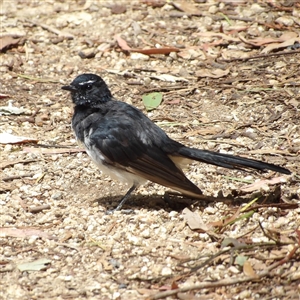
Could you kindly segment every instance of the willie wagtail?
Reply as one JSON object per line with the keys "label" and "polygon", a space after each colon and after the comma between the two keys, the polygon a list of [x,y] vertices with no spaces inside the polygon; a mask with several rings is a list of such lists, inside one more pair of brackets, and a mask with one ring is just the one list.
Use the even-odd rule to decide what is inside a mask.
{"label": "willie wagtail", "polygon": [[201,190],[188,179],[183,172],[180,163],[184,160],[194,160],[231,169],[243,170],[247,169],[270,170],[286,174],[292,174],[289,170],[276,165],[237,156],[192,148],[187,147],[180,143],[171,139],[166,133],[139,110],[133,106],[115,99],[103,79],[95,74],[81,74],[70,84],[61,88],[70,91],[72,100],[75,105],[72,121],[72,126],[78,140],[84,144],[88,154],[101,171],[120,181],[127,183],[131,186],[115,210],[119,210],[134,190],[148,180],[181,192],[182,194],[198,198],[202,194]]}

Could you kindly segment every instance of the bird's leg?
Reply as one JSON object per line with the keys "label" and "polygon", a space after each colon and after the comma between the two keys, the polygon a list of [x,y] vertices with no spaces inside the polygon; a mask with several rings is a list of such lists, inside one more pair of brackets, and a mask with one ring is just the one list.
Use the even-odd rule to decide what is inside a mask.
{"label": "bird's leg", "polygon": [[107,211],[107,214],[111,214],[115,212],[116,211],[120,210],[131,194],[137,187],[138,186],[135,182],[123,197],[118,205],[115,209]]}

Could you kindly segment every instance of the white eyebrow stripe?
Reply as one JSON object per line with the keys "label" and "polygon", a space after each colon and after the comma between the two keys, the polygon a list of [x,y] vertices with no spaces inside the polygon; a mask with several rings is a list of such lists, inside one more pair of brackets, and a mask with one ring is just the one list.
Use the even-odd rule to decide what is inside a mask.
{"label": "white eyebrow stripe", "polygon": [[79,85],[83,85],[90,84],[94,83],[96,80],[91,80],[84,82],[80,82]]}

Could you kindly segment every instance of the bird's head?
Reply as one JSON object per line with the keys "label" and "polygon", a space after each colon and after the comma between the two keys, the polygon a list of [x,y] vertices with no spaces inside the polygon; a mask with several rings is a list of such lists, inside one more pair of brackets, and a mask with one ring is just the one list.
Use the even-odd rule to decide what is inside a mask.
{"label": "bird's head", "polygon": [[75,105],[80,105],[93,107],[97,106],[102,103],[109,101],[112,97],[111,93],[103,79],[99,76],[94,74],[82,74],[75,78],[71,84],[66,86],[62,86],[62,89],[70,91],[71,93],[72,100]]}

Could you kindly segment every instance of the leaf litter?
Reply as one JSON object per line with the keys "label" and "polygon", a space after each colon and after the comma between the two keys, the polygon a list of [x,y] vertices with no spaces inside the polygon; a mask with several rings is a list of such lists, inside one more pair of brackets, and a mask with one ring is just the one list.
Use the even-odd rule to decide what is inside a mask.
{"label": "leaf litter", "polygon": [[[6,299],[44,298],[127,299],[179,297],[191,299],[202,297],[232,299],[258,297],[297,298],[299,274],[299,175],[299,86],[297,82],[299,53],[295,45],[299,42],[299,4],[252,2],[150,1],[121,2],[119,7],[92,1],[69,3],[54,0],[36,5],[29,1],[3,2],[3,36],[10,35],[22,40],[2,48],[1,95],[13,95],[14,106],[24,108],[31,117],[25,118],[11,114],[0,116],[1,132],[34,139],[34,145],[4,143],[0,145],[1,159],[8,164],[1,170],[8,186],[0,185],[1,226],[13,235],[14,230],[37,228],[63,242],[32,235],[25,231],[14,231],[17,236],[1,236],[0,259],[7,268],[1,269],[1,285]],[[246,174],[194,163],[186,170],[187,176],[215,201],[188,199],[177,195],[168,200],[166,189],[149,183],[139,189],[128,204],[136,214],[106,216],[105,210],[116,204],[125,190],[121,185],[100,174],[77,144],[69,125],[72,114],[71,101],[60,90],[61,82],[70,82],[78,73],[98,72],[108,83],[115,97],[134,105],[143,110],[173,138],[190,146],[261,159],[286,166],[293,171],[293,175],[272,185],[275,174]],[[164,101],[149,112],[144,108],[142,96],[153,92],[161,93]],[[11,263],[33,262],[46,257],[51,263],[41,263],[36,272],[19,272]],[[240,191],[244,181],[254,182],[251,192]],[[182,212],[189,208],[190,218]]]}

